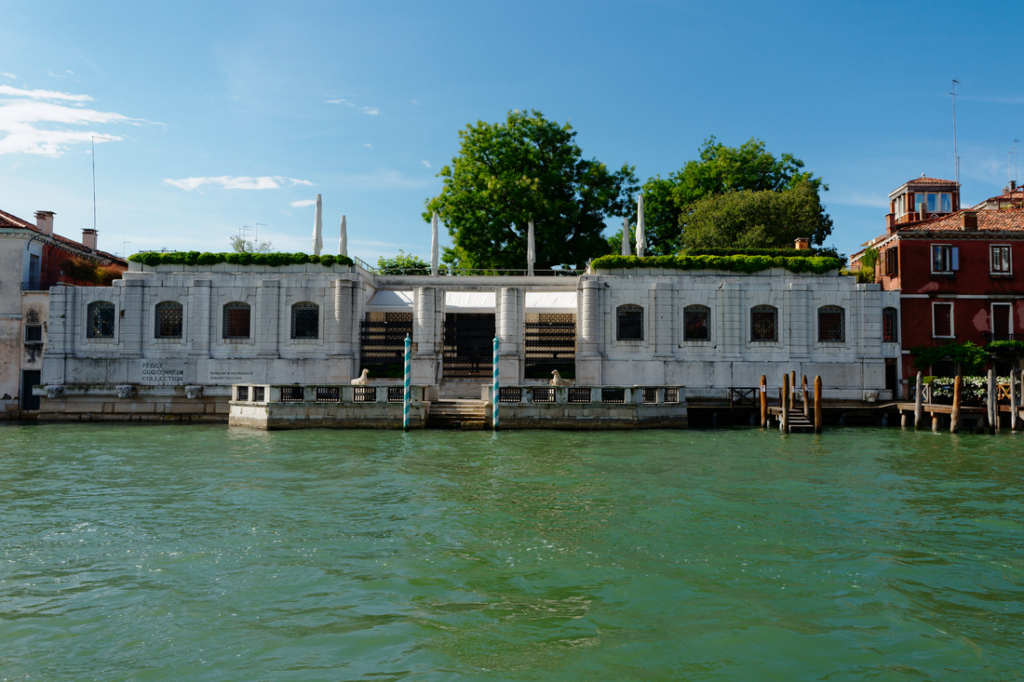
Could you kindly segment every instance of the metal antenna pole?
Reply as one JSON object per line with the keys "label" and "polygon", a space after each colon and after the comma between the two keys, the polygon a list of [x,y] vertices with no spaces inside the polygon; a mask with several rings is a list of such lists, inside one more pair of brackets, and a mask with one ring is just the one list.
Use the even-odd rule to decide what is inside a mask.
{"label": "metal antenna pole", "polygon": [[956,129],[955,112],[955,99],[956,95],[955,90],[955,86],[961,82],[953,78],[952,83],[952,91],[948,94],[952,94],[953,116],[954,150],[955,172],[955,179],[958,186],[959,186],[959,159],[957,151]]}
{"label": "metal antenna pole", "polygon": [[94,214],[94,231],[97,227],[96,194],[95,156],[94,136],[91,136],[91,144],[92,170],[93,192]]}

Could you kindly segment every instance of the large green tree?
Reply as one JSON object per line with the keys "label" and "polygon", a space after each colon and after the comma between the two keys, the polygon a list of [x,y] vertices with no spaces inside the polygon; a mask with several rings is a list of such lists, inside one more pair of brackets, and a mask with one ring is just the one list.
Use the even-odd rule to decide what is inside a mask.
{"label": "large green tree", "polygon": [[[821,206],[820,193],[828,189],[821,179],[804,170],[804,162],[791,154],[784,153],[777,157],[767,150],[764,141],[753,138],[738,147],[725,146],[713,136],[703,142],[697,158],[686,163],[683,168],[664,179],[659,176],[649,179],[642,188],[645,204],[645,230],[649,246],[648,251],[653,255],[670,255],[684,248],[704,244],[710,239],[707,222],[701,222],[702,234],[697,241],[687,239],[685,233],[692,221],[690,215],[699,208],[705,216],[714,204],[700,203],[706,200],[738,193],[781,192],[808,183],[813,190],[813,198],[805,190],[797,195],[808,200],[808,211],[817,207],[818,219],[810,232],[798,236],[811,237],[818,245],[831,233],[832,222]],[[722,211],[734,211],[737,202],[752,200],[734,197],[723,199]],[[788,232],[787,226],[770,221],[761,225],[768,232]],[[609,241],[613,252],[617,253],[621,240],[621,228]],[[725,242],[725,233],[720,237],[712,237],[715,242]],[[808,227],[808,220],[800,222],[804,228]],[[764,202],[769,197],[760,197],[757,201]],[[635,226],[635,216],[630,226]]]}
{"label": "large green tree", "polygon": [[607,217],[628,215],[638,186],[633,167],[626,165],[614,172],[595,159],[584,159],[571,126],[550,121],[537,111],[510,111],[505,122],[491,124],[481,121],[460,131],[460,152],[437,175],[444,180],[441,194],[426,201],[425,221],[436,211],[452,236],[454,247],[445,249],[442,260],[454,267],[476,269],[522,269],[526,267],[528,220],[535,221],[536,269],[558,266],[581,267],[590,259],[607,253],[607,243],[602,235]]}
{"label": "large green tree", "polygon": [[793,248],[794,240],[800,237],[810,237],[814,243],[820,244],[831,230],[831,220],[824,214],[815,185],[810,180],[801,180],[793,187],[780,190],[734,190],[721,195],[708,196],[692,204],[683,216],[685,221],[682,237],[685,248]]}

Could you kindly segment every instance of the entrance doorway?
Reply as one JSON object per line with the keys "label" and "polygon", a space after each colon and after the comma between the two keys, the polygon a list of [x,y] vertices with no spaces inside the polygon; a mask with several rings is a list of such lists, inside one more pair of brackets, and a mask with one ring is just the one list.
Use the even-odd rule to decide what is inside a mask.
{"label": "entrance doorway", "polygon": [[471,377],[490,377],[493,372],[493,340],[495,336],[495,317],[493,313],[449,313],[445,315],[444,328],[443,357],[443,377],[448,378]]}
{"label": "entrance doorway", "polygon": [[894,399],[897,397],[897,390],[898,380],[897,367],[895,359],[886,359],[885,364],[885,388],[893,392],[892,395]]}
{"label": "entrance doorway", "polygon": [[32,394],[33,386],[37,385],[41,383],[41,371],[37,370],[22,370],[22,382],[20,396],[20,409],[25,410],[40,410],[40,397]]}

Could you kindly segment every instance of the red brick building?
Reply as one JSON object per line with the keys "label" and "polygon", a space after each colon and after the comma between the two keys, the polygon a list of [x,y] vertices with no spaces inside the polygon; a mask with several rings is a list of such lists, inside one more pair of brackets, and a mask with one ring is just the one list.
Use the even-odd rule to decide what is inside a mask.
{"label": "red brick building", "polygon": [[[886,290],[900,290],[900,311],[886,311],[883,321],[883,335],[902,344],[902,378],[908,378],[919,370],[932,374],[951,375],[957,370],[949,362],[929,368],[915,367],[910,349],[919,346],[939,346],[952,342],[963,343],[969,341],[982,346],[993,340],[1024,339],[1024,211],[1021,207],[1021,192],[1010,186],[1005,193],[969,209],[960,209],[959,188],[955,182],[923,177],[906,183],[891,194],[886,233],[867,243],[879,251],[874,280]],[[991,365],[999,375],[1009,372],[1010,364],[998,362]],[[856,268],[863,251],[850,258]]]}

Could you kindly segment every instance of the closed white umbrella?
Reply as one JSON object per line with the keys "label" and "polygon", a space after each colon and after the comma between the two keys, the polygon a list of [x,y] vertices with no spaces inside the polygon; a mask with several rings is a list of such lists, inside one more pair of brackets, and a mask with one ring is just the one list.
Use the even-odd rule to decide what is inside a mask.
{"label": "closed white umbrella", "polygon": [[630,234],[628,224],[628,218],[624,217],[622,234],[621,255],[626,256],[631,256],[631,249]]}
{"label": "closed white umbrella", "polygon": [[534,221],[530,220],[528,224],[528,239],[527,252],[528,276],[534,276],[534,266],[536,258],[535,243],[535,228]]}
{"label": "closed white umbrella", "polygon": [[638,199],[638,215],[636,233],[637,249],[637,256],[641,258],[645,256],[647,245],[645,234],[644,221],[644,206],[642,193]]}
{"label": "closed white umbrella", "polygon": [[439,219],[438,215],[435,211],[432,216],[432,221],[431,264],[431,275],[436,277],[439,273]]}
{"label": "closed white umbrella", "polygon": [[322,199],[320,194],[317,194],[313,238],[313,254],[319,256],[323,247],[322,230]]}
{"label": "closed white umbrella", "polygon": [[340,226],[339,245],[338,255],[347,256],[347,232],[346,217],[344,214],[341,218]]}

